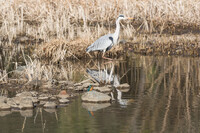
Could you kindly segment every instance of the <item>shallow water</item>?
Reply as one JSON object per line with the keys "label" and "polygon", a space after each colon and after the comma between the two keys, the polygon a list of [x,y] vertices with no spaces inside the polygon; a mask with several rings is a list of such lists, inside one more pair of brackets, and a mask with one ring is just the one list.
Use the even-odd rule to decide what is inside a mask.
{"label": "shallow water", "polygon": [[123,91],[121,98],[119,91],[114,90],[114,98],[117,99],[110,104],[84,105],[81,101],[79,96],[71,101],[71,103],[65,107],[59,108],[55,110],[46,110],[38,108],[28,112],[13,112],[9,114],[9,112],[0,112],[0,126],[1,124],[0,133],[13,133],[24,132],[33,133],[37,132],[52,133],[61,133],[70,132],[74,133],[87,132],[96,133],[107,132],[111,133],[126,132],[140,132],[144,133],[157,132],[198,132],[200,129],[200,95],[199,91],[200,87],[200,69],[199,65],[200,63],[198,58],[170,57],[155,57],[135,56],[134,54],[133,58],[130,58],[125,61],[116,61],[107,63],[102,65],[101,63],[92,61],[87,65],[83,64],[85,71],[87,67],[94,69],[96,63],[101,69],[105,68],[109,70],[114,66],[114,70],[113,75],[117,75],[121,83],[130,83],[130,90]]}

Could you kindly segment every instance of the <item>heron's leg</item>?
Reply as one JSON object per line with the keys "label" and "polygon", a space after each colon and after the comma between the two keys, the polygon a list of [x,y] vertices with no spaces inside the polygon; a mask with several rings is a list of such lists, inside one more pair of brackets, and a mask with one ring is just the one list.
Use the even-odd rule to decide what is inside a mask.
{"label": "heron's leg", "polygon": [[88,51],[87,54],[88,54],[91,59],[92,57]]}
{"label": "heron's leg", "polygon": [[102,58],[109,60],[113,60],[112,59],[104,56],[104,52],[103,51]]}

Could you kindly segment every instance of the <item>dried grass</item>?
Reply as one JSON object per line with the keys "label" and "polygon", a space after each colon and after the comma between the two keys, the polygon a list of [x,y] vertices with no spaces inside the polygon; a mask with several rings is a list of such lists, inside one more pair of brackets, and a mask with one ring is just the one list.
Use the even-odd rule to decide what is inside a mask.
{"label": "dried grass", "polygon": [[92,38],[91,35],[96,39],[102,27],[108,27],[109,32],[114,27],[116,18],[120,14],[124,14],[127,16],[134,17],[135,21],[131,23],[132,24],[124,27],[132,30],[125,30],[130,37],[137,31],[152,33],[154,32],[161,33],[163,32],[174,33],[177,29],[186,27],[190,30],[199,29],[200,23],[200,2],[197,0],[153,0],[155,1],[147,0],[143,0],[139,1],[135,0],[113,0],[109,1],[103,0],[95,1],[87,0],[83,1],[75,0],[74,1],[68,0],[51,1],[43,0],[31,0],[27,1],[23,0],[14,0],[10,1],[0,1],[0,36],[11,43],[13,39],[17,38],[20,34],[29,35],[38,39],[42,39],[46,42],[50,41],[53,38],[59,38],[69,40],[75,39],[76,37],[81,38]]}
{"label": "dried grass", "polygon": [[[56,0],[57,1],[49,0],[9,0],[11,1],[0,0],[0,45],[5,46],[10,45],[14,46],[14,42],[20,42],[24,40],[24,36],[36,43],[40,43],[35,50],[39,58],[48,57],[52,62],[56,62],[65,58],[76,58],[74,59],[85,57],[85,48],[100,36],[114,31],[116,18],[120,13],[130,17],[135,17],[134,21],[122,22],[122,32],[121,37],[125,39],[131,39],[133,43],[138,43],[137,49],[148,51],[149,45],[153,43],[156,46],[162,47],[165,45],[178,43],[199,45],[199,36],[196,34],[200,33],[200,4],[199,0],[139,0],[109,0],[111,1],[103,0]],[[125,46],[118,46],[109,51],[106,56],[116,57],[124,52]],[[26,45],[30,41],[24,41]],[[168,36],[172,34],[177,36]],[[39,40],[43,40],[42,44]]]}
{"label": "dried grass", "polygon": [[42,45],[38,46],[38,48],[36,48],[36,53],[39,57],[44,58],[42,57],[49,58],[53,63],[64,59],[65,58],[69,58],[78,59],[82,57],[83,57],[83,50],[84,52],[88,43],[88,41],[87,40],[79,39],[75,40],[77,41],[68,41],[55,39],[55,40],[50,41],[49,43],[45,43]]}

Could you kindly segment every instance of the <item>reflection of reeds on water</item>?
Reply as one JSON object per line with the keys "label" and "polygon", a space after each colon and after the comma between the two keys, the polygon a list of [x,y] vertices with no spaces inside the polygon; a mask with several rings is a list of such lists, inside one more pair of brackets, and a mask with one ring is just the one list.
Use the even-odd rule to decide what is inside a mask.
{"label": "reflection of reeds on water", "polygon": [[[114,63],[114,68],[113,73],[119,75],[121,83],[127,82],[131,85],[131,89],[127,92],[123,92],[122,98],[126,97],[134,99],[134,103],[130,105],[125,109],[119,109],[114,106],[114,110],[109,110],[113,113],[108,113],[109,109],[113,109],[111,105],[108,110],[102,111],[101,117],[95,117],[95,124],[103,125],[106,127],[111,125],[104,123],[109,122],[110,118],[112,118],[112,121],[120,121],[127,124],[120,125],[120,130],[128,132],[143,132],[148,130],[154,132],[198,132],[199,122],[198,116],[199,114],[199,91],[200,81],[199,58],[169,57],[155,57],[139,56],[135,56],[135,58],[131,59],[126,62],[118,62]],[[79,73],[83,71],[83,76],[85,71],[87,67],[94,69],[103,68],[108,69],[112,68],[112,64],[108,64],[100,63],[93,61],[88,64],[81,64],[79,61],[77,65],[70,62],[64,66],[56,68],[56,67],[52,65],[52,68],[47,70],[52,71],[52,76],[56,73],[58,74],[57,76],[61,78],[63,73],[61,70],[64,69],[68,73],[72,72],[74,73],[78,72]],[[37,119],[37,115],[41,115],[42,128],[45,129],[46,123],[41,111],[37,110],[34,120],[34,123]],[[73,120],[69,116],[67,112],[62,115],[69,119],[63,119],[63,121],[68,121],[70,124]],[[38,76],[42,79],[48,77],[55,77],[43,74],[43,76]],[[74,110],[70,110],[69,113],[72,112],[77,111],[77,106],[73,106]],[[122,116],[124,117],[119,117],[119,113],[123,113],[122,112],[126,114]],[[40,63],[36,61],[33,61],[29,64]],[[62,119],[63,117],[59,113],[58,118]],[[79,112],[80,118],[83,112]],[[42,65],[37,65],[44,69]],[[75,77],[79,80],[80,80],[80,77]],[[71,77],[65,77],[67,79]],[[57,115],[56,116],[55,120],[56,122]],[[74,76],[74,74],[70,74]]]}
{"label": "reflection of reeds on water", "polygon": [[[199,120],[193,115],[198,115],[199,97],[198,98],[199,92],[199,62],[197,58],[183,58],[179,57],[175,58],[169,57],[157,57],[153,58],[149,57],[140,57],[135,60],[130,62],[127,67],[131,69],[129,75],[128,75],[130,83],[134,83],[131,93],[126,95],[132,95],[137,97],[138,104],[133,111],[132,117],[132,121],[136,121],[142,125],[142,129],[140,130],[150,129],[154,131],[164,132],[175,131],[178,129],[178,131],[183,131],[191,132],[194,130],[193,127],[197,127],[198,122],[194,124],[193,122]],[[186,127],[183,125],[188,125]],[[181,129],[178,127],[183,127]],[[126,79],[124,78],[122,81]]]}

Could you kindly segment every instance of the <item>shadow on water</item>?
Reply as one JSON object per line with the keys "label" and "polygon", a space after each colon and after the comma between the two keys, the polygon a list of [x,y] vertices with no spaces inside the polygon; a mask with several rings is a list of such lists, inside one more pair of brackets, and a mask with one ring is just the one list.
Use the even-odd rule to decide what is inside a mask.
{"label": "shadow on water", "polygon": [[116,100],[109,104],[99,106],[91,104],[86,105],[81,102],[80,96],[72,101],[70,104],[65,107],[52,111],[48,111],[38,108],[34,109],[30,116],[22,116],[17,112],[11,113],[0,111],[1,119],[0,123],[1,127],[0,132],[30,132],[28,133],[37,132],[59,133],[66,132],[146,132],[198,132],[200,123],[199,117],[200,97],[199,89],[200,85],[200,81],[199,58],[168,57],[140,56],[135,56],[125,61],[114,61],[110,63],[94,61],[86,61],[75,63],[71,63],[72,65],[78,71],[74,71],[73,77],[83,77],[83,75],[88,76],[85,70],[95,70],[98,72],[107,72],[107,77],[111,79],[112,76],[116,76],[121,84],[126,83],[130,84],[130,89],[125,91],[114,90]]}

